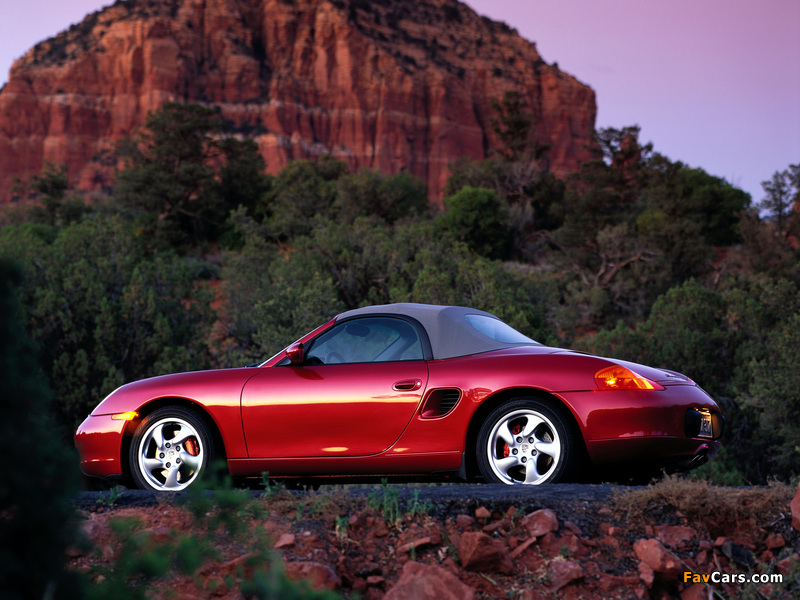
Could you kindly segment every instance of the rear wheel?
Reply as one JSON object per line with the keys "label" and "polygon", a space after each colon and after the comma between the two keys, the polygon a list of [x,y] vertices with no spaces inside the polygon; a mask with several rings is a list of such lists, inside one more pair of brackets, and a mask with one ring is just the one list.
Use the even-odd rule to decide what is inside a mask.
{"label": "rear wheel", "polygon": [[580,445],[571,423],[561,411],[536,398],[516,398],[497,407],[488,416],[479,430],[477,452],[478,465],[483,476],[487,481],[495,483],[536,485],[544,483],[562,481],[574,475],[577,464]]}
{"label": "rear wheel", "polygon": [[143,419],[137,428],[130,446],[129,461],[132,477],[137,486],[144,489],[152,489],[160,491],[181,491],[199,478],[206,471],[215,454],[214,439],[206,422],[194,411],[181,407],[166,407],[155,411]]}

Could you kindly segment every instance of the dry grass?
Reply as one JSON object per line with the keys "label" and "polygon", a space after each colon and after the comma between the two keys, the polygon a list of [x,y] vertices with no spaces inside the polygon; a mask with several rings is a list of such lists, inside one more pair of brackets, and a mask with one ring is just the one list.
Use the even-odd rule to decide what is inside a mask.
{"label": "dry grass", "polygon": [[739,523],[751,519],[760,522],[777,518],[786,513],[796,488],[784,483],[777,482],[761,487],[724,487],[712,485],[705,481],[692,480],[676,476],[669,476],[640,490],[618,492],[613,499],[613,506],[615,510],[626,514],[631,519],[668,506],[680,512],[691,521],[705,525],[711,517],[717,522]]}
{"label": "dry grass", "polygon": [[265,508],[269,511],[282,516],[292,515],[298,520],[305,518],[313,519],[334,520],[338,517],[363,511],[366,505],[365,499],[351,496],[345,490],[337,489],[330,489],[322,491],[307,490],[301,495],[294,494],[280,485],[274,485],[261,496]]}

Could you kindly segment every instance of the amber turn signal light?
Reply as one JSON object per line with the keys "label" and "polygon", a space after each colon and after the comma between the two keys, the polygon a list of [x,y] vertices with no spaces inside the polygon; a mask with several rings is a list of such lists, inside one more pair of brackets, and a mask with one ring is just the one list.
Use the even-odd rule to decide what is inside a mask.
{"label": "amber turn signal light", "polygon": [[135,419],[139,414],[135,411],[128,411],[130,412],[119,413],[111,415],[112,420],[120,420],[129,421]]}

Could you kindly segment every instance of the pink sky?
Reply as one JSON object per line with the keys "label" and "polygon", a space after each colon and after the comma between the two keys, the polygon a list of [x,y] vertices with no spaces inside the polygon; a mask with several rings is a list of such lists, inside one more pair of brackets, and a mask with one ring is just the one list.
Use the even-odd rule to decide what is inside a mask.
{"label": "pink sky", "polygon": [[[536,44],[542,57],[594,88],[598,98],[598,127],[640,125],[642,141],[653,141],[656,151],[724,178],[751,193],[756,202],[764,196],[759,183],[790,164],[800,163],[800,2],[796,0],[466,0],[478,13],[507,23]],[[112,3],[108,0],[28,0],[24,2],[4,1],[0,30],[0,85],[5,83],[11,63],[37,43],[81,21],[85,15]]]}

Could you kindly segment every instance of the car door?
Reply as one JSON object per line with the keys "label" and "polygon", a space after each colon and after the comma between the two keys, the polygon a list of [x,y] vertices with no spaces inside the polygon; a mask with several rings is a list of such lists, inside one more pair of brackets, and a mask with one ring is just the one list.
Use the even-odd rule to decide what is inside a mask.
{"label": "car door", "polygon": [[294,365],[284,361],[278,365],[266,368],[248,381],[242,392],[242,416],[249,457],[254,458],[349,456],[365,456],[379,453],[391,447],[401,434],[415,413],[427,385],[428,371],[417,326],[399,318],[370,316],[339,323],[308,343],[303,364]]}

